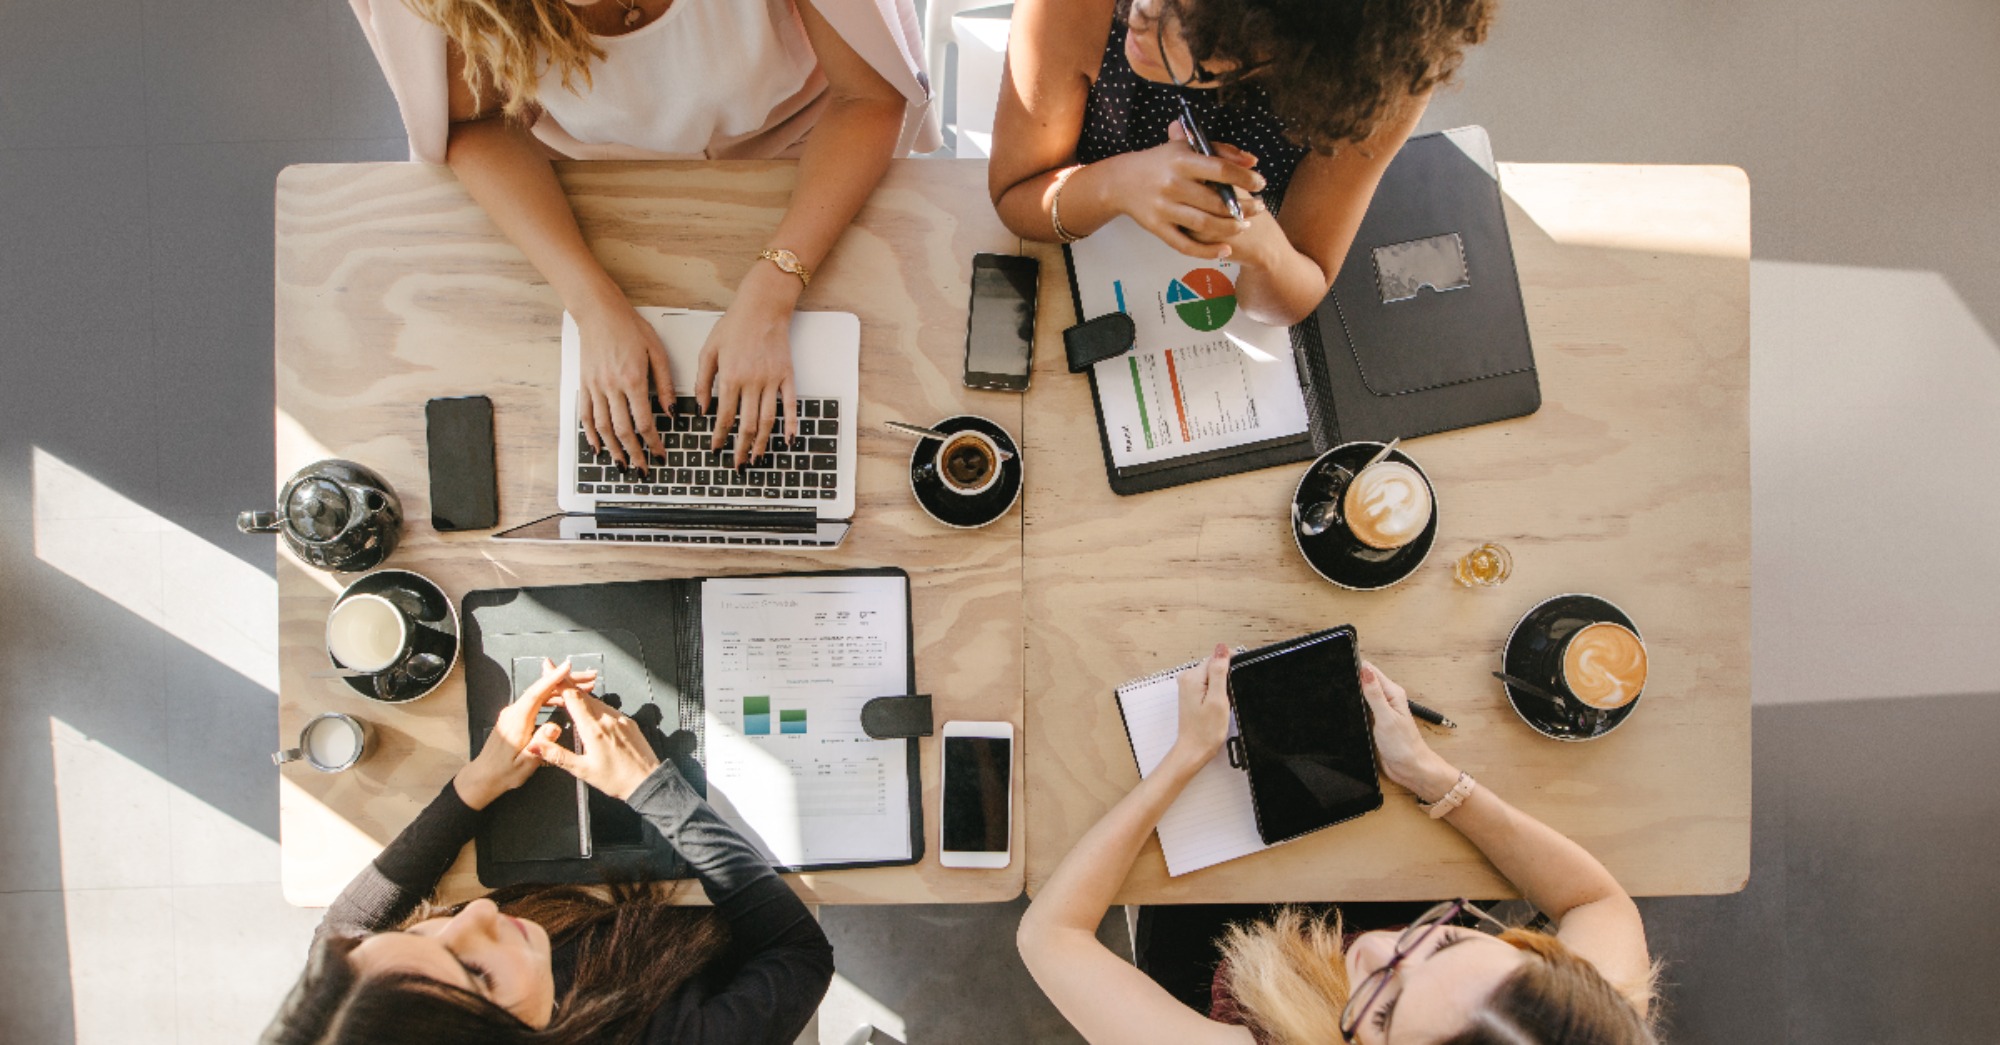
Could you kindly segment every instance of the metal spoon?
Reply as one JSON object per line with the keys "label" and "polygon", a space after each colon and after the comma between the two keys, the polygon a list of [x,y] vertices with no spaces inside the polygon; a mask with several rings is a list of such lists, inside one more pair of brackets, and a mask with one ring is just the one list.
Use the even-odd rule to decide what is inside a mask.
{"label": "metal spoon", "polygon": [[[953,435],[933,429],[895,420],[884,421],[885,426],[895,431],[943,442],[948,441]],[[1002,461],[1011,460],[1016,455],[1003,448],[996,448]]]}
{"label": "metal spoon", "polygon": [[1568,709],[1571,705],[1568,701],[1531,682],[1497,670],[1491,673],[1495,678],[1564,709]]}

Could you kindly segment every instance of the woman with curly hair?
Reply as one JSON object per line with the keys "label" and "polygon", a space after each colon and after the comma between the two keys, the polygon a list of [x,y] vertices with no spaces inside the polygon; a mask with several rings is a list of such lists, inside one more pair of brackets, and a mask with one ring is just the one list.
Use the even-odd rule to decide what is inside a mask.
{"label": "woman with curly hair", "polygon": [[[1017,0],[996,119],[988,186],[999,214],[1012,231],[1034,241],[1073,241],[1124,214],[1185,255],[1240,263],[1239,302],[1254,319],[1275,324],[1296,323],[1320,304],[1335,278],[1385,168],[1418,123],[1432,91],[1456,74],[1465,49],[1485,39],[1492,0]],[[1217,154],[1207,158],[1190,150],[1178,124],[1185,98]],[[1243,217],[1233,216],[1213,185],[1233,187]]]}
{"label": "woman with curly hair", "polygon": [[[589,694],[596,676],[545,663],[544,677],[502,713],[479,754],[330,906],[316,934],[305,971],[261,1040],[267,1045],[686,1045],[703,1042],[791,1044],[810,1020],[833,977],[832,948],[809,910],[745,840],[719,818],[670,761],[660,761],[637,723]],[[713,908],[677,906],[653,886],[517,887],[441,911],[422,904],[477,828],[483,809],[545,764],[555,765],[631,806],[691,864]],[[582,750],[560,746],[554,724],[535,725],[538,710],[556,702],[571,717]]]}
{"label": "woman with curly hair", "polygon": [[936,147],[911,0],[349,0],[397,97],[415,159],[448,165],[473,198],[546,279],[579,326],[582,394],[578,414],[588,441],[623,465],[665,455],[650,399],[671,415],[676,398],[664,346],[588,248],[550,159],[799,159],[798,181],[785,214],[704,345],[691,396],[718,416],[712,449],[720,451],[733,421],[743,422],[732,456],[736,467],[765,453],[774,422],[783,418],[788,443],[800,437],[788,330],[800,294],[897,155]]}
{"label": "woman with curly hair", "polygon": [[1602,865],[1578,845],[1478,785],[1431,750],[1416,728],[1405,691],[1372,665],[1363,664],[1362,683],[1382,771],[1473,843],[1557,928],[1553,934],[1504,927],[1464,899],[1415,909],[1391,921],[1393,905],[1344,905],[1336,911],[1207,907],[1142,908],[1135,930],[1135,970],[1102,945],[1094,934],[1108,906],[1165,809],[1220,748],[1228,731],[1227,648],[1219,645],[1208,660],[1180,676],[1179,736],[1165,761],[1083,836],[1035,897],[1018,930],[1018,945],[1029,971],[1062,1013],[1094,1045],[1185,1043],[1189,1045],[1318,1045],[1334,1041],[1375,1045],[1655,1045],[1648,1015],[1654,976],[1637,907]]}

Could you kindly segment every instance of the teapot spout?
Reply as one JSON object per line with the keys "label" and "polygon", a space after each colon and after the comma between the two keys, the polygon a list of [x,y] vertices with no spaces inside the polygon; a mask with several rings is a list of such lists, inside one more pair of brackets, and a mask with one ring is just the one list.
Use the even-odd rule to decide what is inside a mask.
{"label": "teapot spout", "polygon": [[275,513],[267,511],[252,512],[247,511],[238,513],[236,524],[239,531],[245,534],[254,534],[277,533],[279,529]]}

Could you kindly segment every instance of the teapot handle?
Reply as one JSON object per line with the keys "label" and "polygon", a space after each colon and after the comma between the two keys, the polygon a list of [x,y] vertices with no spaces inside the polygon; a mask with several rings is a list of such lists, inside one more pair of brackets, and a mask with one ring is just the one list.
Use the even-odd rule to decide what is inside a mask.
{"label": "teapot handle", "polygon": [[239,531],[246,534],[275,533],[280,529],[275,513],[267,511],[254,512],[246,511],[238,514],[236,524]]}

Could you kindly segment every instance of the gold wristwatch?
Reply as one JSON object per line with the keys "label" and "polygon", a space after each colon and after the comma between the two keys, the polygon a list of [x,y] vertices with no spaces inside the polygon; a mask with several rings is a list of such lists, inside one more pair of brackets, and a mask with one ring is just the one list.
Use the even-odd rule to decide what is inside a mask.
{"label": "gold wristwatch", "polygon": [[786,249],[765,249],[759,253],[758,258],[773,262],[780,270],[798,277],[803,286],[809,286],[812,275],[811,270],[802,264],[795,253]]}

